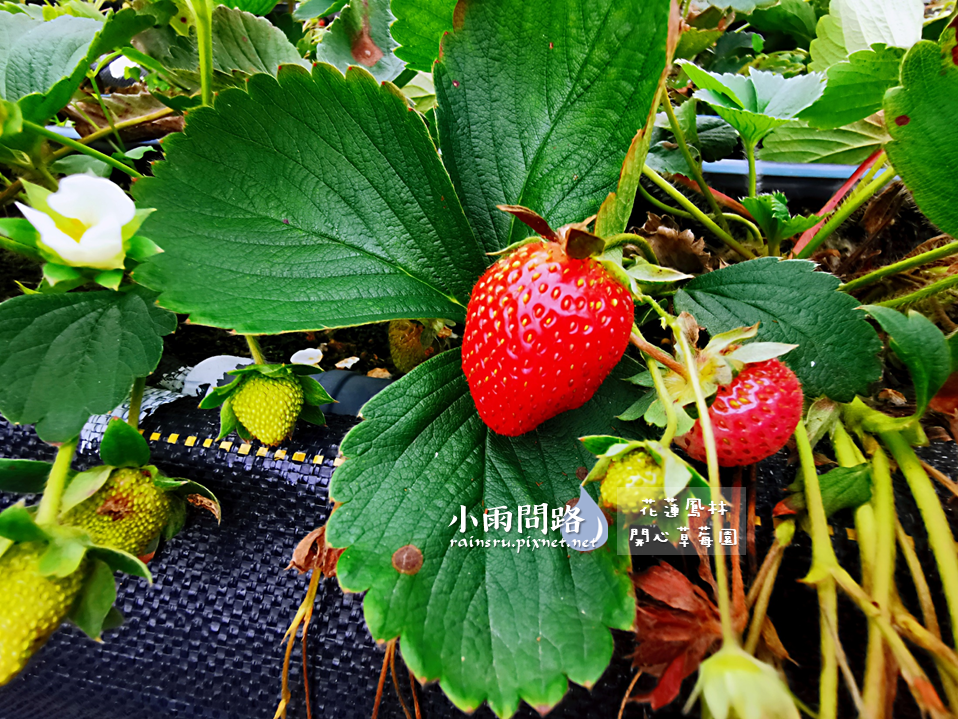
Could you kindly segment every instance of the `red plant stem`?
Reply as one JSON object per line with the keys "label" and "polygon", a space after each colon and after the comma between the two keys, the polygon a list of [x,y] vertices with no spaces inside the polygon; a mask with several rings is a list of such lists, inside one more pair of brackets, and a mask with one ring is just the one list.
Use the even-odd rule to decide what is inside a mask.
{"label": "red plant stem", "polygon": [[[713,188],[710,188],[713,196],[718,202],[748,219],[752,220],[754,219],[748,211],[741,203]],[[695,181],[681,174],[676,174],[672,177],[677,183],[682,185],[699,193],[703,194],[701,189]]]}
{"label": "red plant stem", "polygon": [[871,168],[883,152],[880,147],[863,162],[849,178],[829,200],[818,213],[822,218],[816,225],[804,232],[792,250],[792,255],[797,255],[812,239],[827,220],[826,215],[832,212],[853,187]]}

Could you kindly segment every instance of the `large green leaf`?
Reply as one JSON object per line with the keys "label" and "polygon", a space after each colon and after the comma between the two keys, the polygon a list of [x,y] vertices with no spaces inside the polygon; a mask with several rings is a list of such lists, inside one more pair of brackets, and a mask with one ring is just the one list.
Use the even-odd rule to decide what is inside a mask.
{"label": "large green leaf", "polygon": [[47,22],[38,21],[27,14],[0,12],[0,98],[20,104],[24,119],[39,123],[44,122],[65,106],[98,56],[128,42],[131,37],[152,24],[153,16],[139,15],[132,9],[126,9],[109,17],[105,22],[65,15]]}
{"label": "large green leaf", "polygon": [[456,0],[392,0],[391,9],[396,18],[391,28],[392,37],[401,45],[394,53],[406,62],[408,67],[424,72],[432,72],[434,62],[439,54],[440,41],[444,33],[453,30],[453,15],[456,5]]}
{"label": "large green leaf", "polygon": [[175,317],[153,305],[154,296],[147,292],[96,291],[64,294],[38,294],[15,297],[0,304],[0,410],[9,421],[22,424],[35,424],[37,432],[43,441],[60,442],[75,438],[90,415],[109,412],[128,396],[135,377],[146,377],[156,368],[162,351],[162,337],[176,329]]}
{"label": "large green leaf", "polygon": [[868,49],[877,43],[907,49],[920,40],[924,13],[924,4],[922,0],[832,0],[829,13],[837,17],[842,28],[844,46],[849,53]]}
{"label": "large green leaf", "polygon": [[955,44],[955,27],[950,27],[943,39],[943,47],[931,41],[921,41],[907,53],[902,65],[901,86],[888,91],[884,99],[885,119],[893,140],[885,146],[887,153],[894,167],[914,195],[915,200],[924,214],[944,232],[958,237],[958,205],[955,201],[955,170],[958,166],[958,92],[958,51]]}
{"label": "large green leaf", "polygon": [[[549,511],[580,495],[576,469],[596,461],[576,439],[582,435],[628,433],[630,426],[615,420],[643,391],[621,380],[638,372],[639,364],[626,358],[585,407],[563,414],[520,438],[505,438],[488,431],[478,416],[461,369],[460,351],[450,351],[430,360],[375,397],[364,407],[365,420],[351,431],[341,446],[347,460],[332,477],[331,496],[340,503],[327,524],[327,540],[334,546],[347,547],[336,568],[341,585],[352,591],[368,590],[363,605],[370,633],[380,641],[400,636],[403,657],[420,680],[437,680],[456,706],[470,712],[486,700],[499,716],[511,716],[521,699],[543,712],[560,700],[570,681],[590,686],[600,677],[612,654],[612,639],[607,627],[629,628],[634,616],[628,557],[618,557],[610,545],[587,554],[557,546],[518,548],[450,546],[459,540],[514,541],[521,538],[558,541],[559,532],[524,529],[522,534],[494,529],[484,532],[484,510],[506,506],[516,519],[518,505],[548,505]],[[422,552],[422,567],[416,574],[401,574],[393,565],[393,553],[410,544]],[[460,532],[461,507],[465,507],[465,533]]]}
{"label": "large green leaf", "polygon": [[161,303],[172,310],[190,313],[192,321],[252,333],[270,333],[376,322],[393,318],[446,318],[462,322],[472,285],[487,262],[468,225],[424,124],[393,85],[380,86],[366,71],[352,67],[345,77],[330,65],[319,64],[311,74],[295,66],[284,66],[277,79],[260,74],[250,79],[248,91],[228,90],[221,93],[212,108],[191,112],[185,134],[166,141],[167,160],[154,166],[155,178],[138,181],[133,190],[143,206],[157,208],[142,231],[165,250],[136,271],[136,279],[162,292]]}
{"label": "large green leaf", "polygon": [[759,153],[760,158],[767,161],[803,163],[830,163],[858,165],[876,151],[889,137],[882,125],[863,120],[844,127],[827,130],[812,128],[801,122],[793,122],[775,129],[764,140]]}
{"label": "large green leaf", "polygon": [[776,4],[768,8],[758,9],[752,13],[749,19],[750,25],[763,33],[774,32],[784,33],[791,36],[806,48],[816,34],[816,16],[813,6],[804,0],[781,0]]}
{"label": "large green leaf", "polygon": [[786,123],[815,102],[821,95],[824,89],[824,80],[820,75],[812,74],[790,78],[767,72],[752,70],[748,77],[735,74],[718,74],[710,73],[689,62],[685,62],[681,65],[690,78],[700,89],[695,93],[695,97],[707,103],[723,118],[738,131],[746,145],[753,146],[776,127]]}
{"label": "large green leaf", "polygon": [[[262,73],[275,74],[281,64],[298,64],[308,68],[311,64],[304,60],[282,31],[265,19],[243,11],[218,4],[212,14],[213,67],[216,74],[217,86],[222,87],[239,82],[233,77]],[[168,26],[143,32],[137,39],[138,45],[149,56],[162,63],[167,70],[186,71],[185,78],[194,83],[199,83],[197,42],[195,34],[185,37],[179,35]],[[184,72],[175,72],[176,77],[184,76]]]}
{"label": "large green leaf", "polygon": [[943,332],[923,315],[911,310],[907,315],[891,308],[870,305],[863,308],[878,322],[889,337],[889,346],[909,370],[916,394],[916,418],[920,418],[931,399],[947,380],[951,373],[951,351]]}
{"label": "large green leaf", "polygon": [[328,62],[344,73],[350,65],[363,66],[379,81],[392,81],[404,70],[404,64],[393,52],[397,45],[390,34],[390,24],[393,20],[389,0],[354,0],[342,9],[339,16],[322,36],[322,40],[316,48],[316,58],[321,62]]}
{"label": "large green leaf", "polygon": [[906,49],[918,42],[921,38],[924,7],[922,0],[832,0],[829,7],[829,14],[820,18],[816,28],[817,37],[811,44],[812,63],[809,68],[815,71],[823,71],[848,58],[849,54],[869,50],[875,44]]}
{"label": "large green leaf", "polygon": [[434,69],[443,159],[452,177],[472,226],[488,251],[496,251],[530,235],[524,224],[495,208],[500,204],[520,204],[535,210],[555,227],[593,215],[609,192],[616,190],[619,169],[637,131],[645,127],[665,62],[669,14],[669,0],[557,0],[546,5],[519,0],[484,3],[459,3],[455,29],[443,39],[443,52]]}
{"label": "large green leaf", "polygon": [[852,53],[848,60],[831,66],[827,71],[828,83],[821,98],[798,116],[817,128],[838,128],[866,118],[881,109],[884,95],[887,89],[897,84],[899,75],[899,67],[904,53],[903,49],[876,44],[875,48]]}
{"label": "large green leaf", "polygon": [[837,290],[839,279],[830,274],[815,271],[815,264],[802,260],[783,261],[770,257],[748,261],[697,277],[675,296],[676,309],[691,313],[712,335],[760,322],[757,339],[799,345],[782,359],[798,376],[808,397],[827,396],[839,402],[849,402],[857,394],[866,392],[869,384],[880,377],[881,365],[878,355],[882,345],[863,313],[855,311],[859,303],[853,298]]}

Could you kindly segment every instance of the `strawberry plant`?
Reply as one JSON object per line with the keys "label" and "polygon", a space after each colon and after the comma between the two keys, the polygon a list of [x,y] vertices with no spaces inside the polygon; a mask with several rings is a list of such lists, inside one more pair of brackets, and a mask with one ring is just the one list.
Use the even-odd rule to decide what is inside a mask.
{"label": "strawberry plant", "polygon": [[[314,575],[289,630],[279,717],[292,703],[287,673],[297,630],[309,624],[321,576],[363,596],[365,624],[394,669],[398,650],[415,681],[436,682],[457,709],[512,716],[523,702],[544,713],[562,701],[572,683],[592,688],[613,657],[612,629],[635,630],[635,664],[656,681],[629,698],[661,707],[684,695],[707,716],[796,717],[787,657],[768,612],[780,567],[795,558],[797,529],[811,536],[811,572],[803,579],[819,603],[820,681],[811,693],[821,719],[838,717],[842,633],[836,604],[839,589],[863,611],[869,625],[864,674],[843,676],[863,716],[884,717],[895,696],[885,677],[901,675],[920,709],[939,715],[957,710],[958,569],[948,517],[914,448],[958,427],[948,389],[954,379],[958,240],[920,235],[910,244],[888,230],[914,205],[945,234],[958,235],[953,196],[958,15],[916,2],[577,0],[539,5],[512,0],[407,2],[137,2],[118,13],[74,0],[44,7],[6,3],[0,13],[0,246],[37,264],[37,275],[0,305],[0,412],[58,448],[54,464],[0,459],[0,491],[42,495],[37,505],[15,504],[0,515],[0,591],[14,600],[0,612],[0,684],[12,680],[60,623],[69,618],[95,639],[116,622],[114,569],[149,576],[142,561],[184,525],[187,496],[220,513],[212,492],[154,466],[138,427],[143,390],[180,318],[242,337],[253,359],[198,403],[220,413],[220,441],[235,433],[244,449],[291,446],[300,420],[322,426],[331,396],[313,377],[325,355],[312,349],[283,364],[272,359],[273,335],[308,332],[309,341],[365,325],[379,333],[399,379],[365,404],[329,486],[335,510],[299,547],[292,566]],[[774,511],[774,538],[755,574],[724,539],[755,518],[756,506],[718,510],[742,470],[781,452],[797,459],[798,476]],[[915,617],[895,585],[897,540],[920,598],[929,593],[896,516],[892,471],[900,471],[917,506],[941,583],[953,636],[942,635],[929,598]],[[851,162],[845,181],[820,209],[765,186],[767,161]],[[698,538],[699,581],[669,564],[642,566],[630,543],[657,526],[670,553]],[[130,419],[110,422],[99,446],[103,465],[77,474],[71,467],[79,433],[90,415],[111,413],[128,398]],[[840,511],[853,515],[861,552],[857,577],[837,560],[827,522]],[[714,163],[738,153],[744,191],[718,192]],[[163,137],[156,163],[128,145],[136,132]],[[905,639],[932,654],[926,667]],[[818,475],[822,456],[839,467]]]}

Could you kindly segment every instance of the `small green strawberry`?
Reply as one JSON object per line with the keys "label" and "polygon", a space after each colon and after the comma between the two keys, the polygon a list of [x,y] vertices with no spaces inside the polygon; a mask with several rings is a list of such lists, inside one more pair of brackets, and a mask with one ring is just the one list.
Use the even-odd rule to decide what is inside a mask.
{"label": "small green strawberry", "polygon": [[121,550],[137,556],[146,554],[150,546],[170,521],[173,514],[173,501],[166,492],[156,486],[153,472],[143,468],[117,468],[111,472],[107,481],[94,495],[67,511],[62,518],[63,523],[87,530],[95,544]]}
{"label": "small green strawberry", "polygon": [[255,438],[265,445],[274,446],[290,437],[298,418],[322,426],[326,422],[319,405],[335,402],[317,381],[308,376],[319,371],[316,367],[305,365],[262,365],[254,364],[231,371],[238,378],[227,386],[214,388],[200,403],[200,408],[208,409],[222,405],[220,439],[235,431],[244,439]]}
{"label": "small green strawberry", "polygon": [[645,449],[637,449],[611,462],[601,486],[601,503],[608,507],[632,514],[638,514],[646,504],[645,500],[661,500],[665,498],[665,470]]}
{"label": "small green strawberry", "polygon": [[39,569],[40,559],[47,546],[43,541],[15,544],[0,556],[0,686],[5,685],[23,669],[31,657],[49,638],[68,615],[81,591],[89,566],[89,560],[84,558],[76,572],[62,578],[41,576]]}
{"label": "small green strawberry", "polygon": [[277,445],[291,435],[304,401],[303,390],[296,378],[290,376],[274,378],[253,375],[246,378],[241,387],[231,396],[231,405],[238,421],[254,437],[266,445]]}

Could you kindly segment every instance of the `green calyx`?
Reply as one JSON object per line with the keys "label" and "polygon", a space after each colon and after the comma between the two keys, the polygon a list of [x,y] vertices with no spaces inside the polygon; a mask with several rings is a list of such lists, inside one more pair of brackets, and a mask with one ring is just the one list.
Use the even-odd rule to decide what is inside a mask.
{"label": "green calyx", "polygon": [[253,364],[229,372],[238,378],[226,386],[214,388],[200,403],[201,410],[221,407],[221,426],[218,440],[235,431],[244,440],[257,439],[267,445],[275,445],[290,437],[298,418],[320,426],[325,425],[325,418],[319,406],[335,401],[316,380],[309,376],[320,370],[310,365],[267,365]]}

